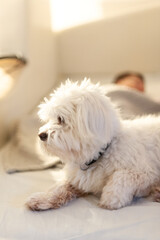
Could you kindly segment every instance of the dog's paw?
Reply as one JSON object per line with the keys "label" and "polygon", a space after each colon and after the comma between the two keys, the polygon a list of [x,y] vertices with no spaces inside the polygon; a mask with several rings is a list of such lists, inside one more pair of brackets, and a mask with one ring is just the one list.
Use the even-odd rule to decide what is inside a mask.
{"label": "dog's paw", "polygon": [[123,207],[121,203],[119,202],[111,202],[105,201],[107,202],[103,202],[99,201],[101,202],[97,205],[101,208],[111,210],[116,210]]}
{"label": "dog's paw", "polygon": [[118,195],[114,195],[114,194],[109,193],[105,195],[106,196],[101,197],[99,204],[100,207],[103,208],[111,210],[116,210],[126,206],[130,204],[132,200],[132,198],[130,197],[123,197]]}
{"label": "dog's paw", "polygon": [[30,196],[26,202],[26,205],[30,210],[35,211],[41,211],[46,210],[52,208],[52,205],[47,198],[46,194],[42,192],[38,192],[40,193],[36,193]]}
{"label": "dog's paw", "polygon": [[154,188],[151,193],[152,200],[156,202],[160,202],[160,186],[158,186]]}

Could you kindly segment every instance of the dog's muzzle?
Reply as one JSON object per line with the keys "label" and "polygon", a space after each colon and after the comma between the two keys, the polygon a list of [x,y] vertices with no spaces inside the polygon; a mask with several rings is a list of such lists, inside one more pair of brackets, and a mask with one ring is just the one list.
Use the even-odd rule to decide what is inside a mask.
{"label": "dog's muzzle", "polygon": [[46,141],[48,137],[48,134],[45,132],[43,132],[38,135],[40,137],[41,141]]}

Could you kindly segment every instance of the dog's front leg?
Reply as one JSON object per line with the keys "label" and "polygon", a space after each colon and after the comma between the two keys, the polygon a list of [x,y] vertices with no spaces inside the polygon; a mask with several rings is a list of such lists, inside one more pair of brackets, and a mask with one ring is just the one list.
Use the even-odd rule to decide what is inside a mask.
{"label": "dog's front leg", "polygon": [[122,207],[126,206],[130,204],[135,194],[138,187],[142,187],[140,185],[140,175],[136,173],[129,171],[125,170],[122,170],[114,172],[108,180],[102,191],[102,193],[99,205],[101,206],[99,207],[106,208],[111,210],[115,209],[118,209]]}
{"label": "dog's front leg", "polygon": [[75,188],[70,184],[66,184],[52,189],[48,192],[47,193],[43,192],[39,193],[36,193],[31,196],[26,203],[26,204],[31,210],[36,211],[51,209],[56,209],[66,204],[70,201],[83,195],[83,192]]}

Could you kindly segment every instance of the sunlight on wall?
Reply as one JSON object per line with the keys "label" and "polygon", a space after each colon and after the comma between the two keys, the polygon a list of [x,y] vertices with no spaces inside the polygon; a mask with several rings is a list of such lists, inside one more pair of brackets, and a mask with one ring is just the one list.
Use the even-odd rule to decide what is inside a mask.
{"label": "sunlight on wall", "polygon": [[51,11],[52,21],[52,29],[55,31],[61,31],[61,30],[85,23],[97,20],[101,18],[102,16],[102,9],[99,3],[102,0],[96,1],[98,0],[50,0]]}
{"label": "sunlight on wall", "polygon": [[14,83],[13,79],[10,75],[6,74],[4,70],[0,68],[0,99],[4,97],[11,89],[12,88]]}
{"label": "sunlight on wall", "polygon": [[80,25],[91,22],[103,19],[104,18],[108,18],[118,16],[136,11],[142,10],[160,5],[160,0],[104,0],[50,0],[50,6],[52,22],[52,30],[55,31],[61,31],[65,29]]}

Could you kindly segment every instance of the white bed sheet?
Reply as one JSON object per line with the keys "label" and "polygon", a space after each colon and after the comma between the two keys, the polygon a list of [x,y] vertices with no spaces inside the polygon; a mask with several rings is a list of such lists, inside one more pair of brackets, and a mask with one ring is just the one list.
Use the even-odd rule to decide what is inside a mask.
{"label": "white bed sheet", "polygon": [[[154,240],[160,240],[160,203],[151,202],[149,199],[138,199],[130,206],[114,211],[112,211],[101,209],[97,206],[98,200],[96,197],[90,196],[78,199],[73,201],[66,206],[60,209],[41,212],[32,212],[25,207],[25,200],[33,193],[39,191],[44,191],[51,187],[63,174],[63,170],[56,169],[52,169],[40,171],[26,172],[11,174],[7,174],[4,170],[2,160],[3,155],[0,150],[0,235],[0,240],[17,240],[21,239],[26,240],[68,240],[72,239],[79,240]],[[154,91],[154,97],[160,97],[158,92],[160,85],[159,75],[156,75],[156,78],[150,78],[154,76],[147,76],[151,81],[155,79],[149,87],[150,91],[156,88],[158,94]]]}
{"label": "white bed sheet", "polygon": [[49,188],[63,174],[63,170],[53,169],[41,171],[17,173],[15,174],[5,174],[1,164],[0,169],[0,187],[1,191],[0,200],[0,240],[15,240],[19,239],[28,240],[59,240],[63,239],[67,240],[71,239],[84,240],[99,240],[103,239],[108,240],[160,240],[160,204],[151,202],[145,199],[140,199],[134,202],[131,206],[120,209],[121,210],[112,211],[101,209],[97,206],[98,200],[96,197],[90,196],[72,201],[70,204],[60,209],[41,212],[33,212],[27,209],[24,204],[27,197],[34,192],[39,191],[43,191]]}

